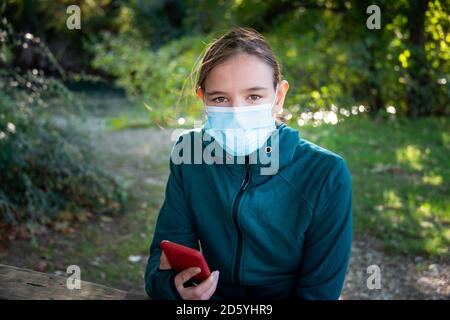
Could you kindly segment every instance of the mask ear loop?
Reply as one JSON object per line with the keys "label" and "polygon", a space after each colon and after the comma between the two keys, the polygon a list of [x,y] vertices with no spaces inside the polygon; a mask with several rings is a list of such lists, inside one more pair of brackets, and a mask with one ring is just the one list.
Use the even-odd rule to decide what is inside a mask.
{"label": "mask ear loop", "polygon": [[[278,92],[279,84],[280,83],[277,83],[275,91],[275,96],[273,101],[271,105],[271,113],[272,111],[272,110],[275,106],[276,101]],[[277,118],[277,113],[279,112],[277,112],[274,117],[274,120],[278,119]]]}
{"label": "mask ear loop", "polygon": [[[266,141],[266,145],[264,149],[265,153],[270,157],[273,149],[272,144],[272,138],[273,132],[272,135],[271,133]],[[275,92],[275,96],[273,101],[271,105],[271,114],[272,112],[272,108],[274,108],[277,97],[279,85],[278,81],[276,87]],[[277,115],[276,114],[273,116],[273,120],[275,124],[275,127],[277,127],[276,120]]]}

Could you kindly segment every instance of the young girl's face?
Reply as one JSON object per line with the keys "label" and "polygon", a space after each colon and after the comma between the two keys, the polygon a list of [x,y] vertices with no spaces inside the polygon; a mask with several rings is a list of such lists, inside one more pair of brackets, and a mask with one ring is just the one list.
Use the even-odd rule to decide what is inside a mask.
{"label": "young girl's face", "polygon": [[[266,63],[256,56],[243,53],[234,56],[217,65],[211,70],[206,78],[204,86],[204,92],[198,90],[198,95],[204,100],[206,105],[211,106],[222,106],[237,107],[257,105],[274,102],[275,96],[275,90],[273,84],[273,69]],[[273,115],[281,110],[284,102],[285,95],[288,89],[288,82],[284,80],[279,83],[277,98],[272,109]]]}

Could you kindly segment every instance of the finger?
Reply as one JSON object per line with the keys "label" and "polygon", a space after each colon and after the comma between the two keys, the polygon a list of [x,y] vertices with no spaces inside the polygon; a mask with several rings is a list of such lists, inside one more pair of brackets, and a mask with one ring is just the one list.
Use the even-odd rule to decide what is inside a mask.
{"label": "finger", "polygon": [[218,282],[218,274],[215,281],[213,285],[205,292],[204,292],[203,296],[205,300],[209,300],[216,290]]}
{"label": "finger", "polygon": [[195,296],[195,299],[206,300],[208,300],[213,294],[215,292],[218,281],[218,277],[219,275],[218,271],[216,271],[211,274],[209,278],[204,280],[201,284],[203,285],[200,289],[194,288],[193,296]]}
{"label": "finger", "polygon": [[160,264],[159,268],[162,270],[172,269],[170,268],[172,268],[168,259],[163,250],[162,253],[160,257]]}
{"label": "finger", "polygon": [[218,280],[219,273],[218,271],[214,271],[210,276],[198,285],[195,287],[195,291],[200,295],[204,294],[207,291],[216,284]]}
{"label": "finger", "polygon": [[[181,295],[183,295],[187,297],[186,299],[193,300],[209,300],[210,298],[214,293],[216,289],[218,282],[218,277],[219,273],[220,272],[216,271],[211,274],[211,276],[204,280],[201,284],[203,284],[203,289],[201,286],[201,291],[198,290],[197,287],[191,287],[185,288]],[[211,280],[212,277],[212,283],[213,284],[208,287],[207,286]]]}
{"label": "finger", "polygon": [[183,284],[195,275],[199,273],[200,273],[201,269],[197,267],[192,267],[182,271],[178,274],[176,275],[175,279],[175,283],[176,287],[180,290],[185,289],[183,285]]}

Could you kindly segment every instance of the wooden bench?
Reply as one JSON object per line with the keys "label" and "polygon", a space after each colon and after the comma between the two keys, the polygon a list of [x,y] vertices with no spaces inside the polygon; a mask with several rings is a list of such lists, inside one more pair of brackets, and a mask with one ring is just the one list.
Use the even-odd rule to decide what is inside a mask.
{"label": "wooden bench", "polygon": [[91,300],[146,300],[150,299],[144,292],[124,291],[85,281],[81,281],[80,289],[67,289],[67,278],[63,276],[53,275],[16,267],[0,264],[0,300]]}

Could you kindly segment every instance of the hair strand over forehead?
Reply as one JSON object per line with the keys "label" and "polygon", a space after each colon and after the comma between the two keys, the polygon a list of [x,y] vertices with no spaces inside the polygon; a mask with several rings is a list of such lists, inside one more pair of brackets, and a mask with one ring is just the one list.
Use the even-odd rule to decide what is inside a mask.
{"label": "hair strand over forehead", "polygon": [[204,90],[204,84],[208,75],[214,67],[239,53],[244,53],[256,56],[269,65],[273,70],[273,83],[275,88],[276,84],[281,81],[281,67],[276,58],[270,46],[262,35],[254,29],[250,28],[236,27],[212,42],[207,46],[199,64],[197,66],[196,74],[195,91],[200,87]]}

